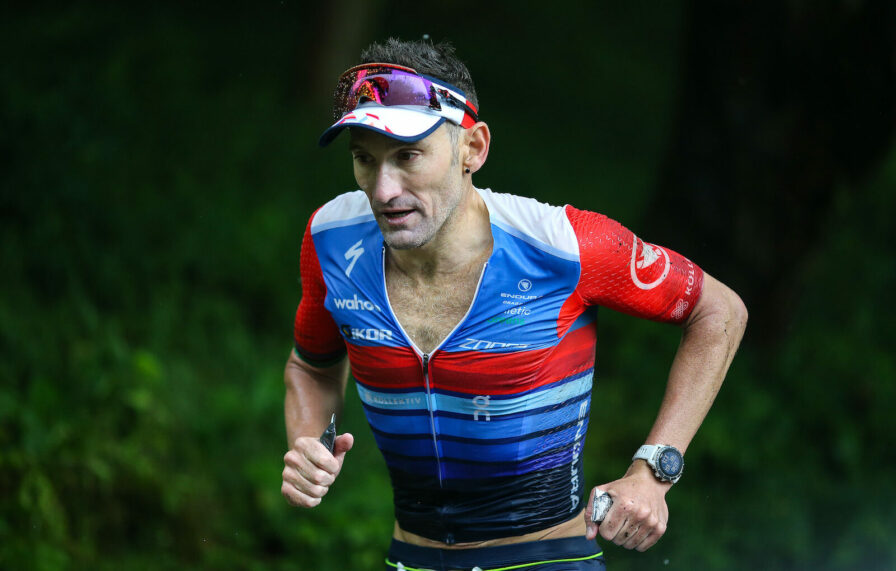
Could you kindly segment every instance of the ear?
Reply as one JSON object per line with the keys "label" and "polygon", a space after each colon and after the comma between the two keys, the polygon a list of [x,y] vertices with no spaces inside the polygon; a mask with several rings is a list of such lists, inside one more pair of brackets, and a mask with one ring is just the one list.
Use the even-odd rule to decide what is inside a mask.
{"label": "ear", "polygon": [[463,163],[465,168],[469,168],[471,172],[476,172],[483,166],[487,158],[489,149],[491,136],[488,126],[485,122],[477,122],[473,126],[466,130],[465,137],[466,149]]}

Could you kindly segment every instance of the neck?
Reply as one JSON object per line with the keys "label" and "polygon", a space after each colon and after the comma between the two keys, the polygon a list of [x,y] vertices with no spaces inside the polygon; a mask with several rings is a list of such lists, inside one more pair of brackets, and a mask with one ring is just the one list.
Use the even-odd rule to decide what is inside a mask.
{"label": "neck", "polygon": [[390,265],[410,277],[424,279],[453,274],[468,270],[472,264],[480,265],[487,258],[491,251],[493,238],[491,232],[488,210],[483,200],[470,182],[463,200],[452,217],[447,220],[444,225],[432,240],[421,247],[405,250],[387,249],[387,257]]}

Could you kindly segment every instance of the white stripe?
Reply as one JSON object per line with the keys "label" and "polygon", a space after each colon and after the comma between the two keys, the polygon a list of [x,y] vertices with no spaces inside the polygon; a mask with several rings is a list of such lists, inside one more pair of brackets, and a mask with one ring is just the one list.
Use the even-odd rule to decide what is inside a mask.
{"label": "white stripe", "polygon": [[356,222],[367,217],[373,220],[373,214],[368,199],[363,191],[358,190],[337,196],[320,208],[311,223],[311,229],[313,233],[329,228],[336,227]]}
{"label": "white stripe", "polygon": [[489,189],[477,189],[487,206],[492,222],[533,245],[549,253],[573,260],[579,260],[579,245],[575,233],[563,207],[546,204],[531,198],[493,192]]}

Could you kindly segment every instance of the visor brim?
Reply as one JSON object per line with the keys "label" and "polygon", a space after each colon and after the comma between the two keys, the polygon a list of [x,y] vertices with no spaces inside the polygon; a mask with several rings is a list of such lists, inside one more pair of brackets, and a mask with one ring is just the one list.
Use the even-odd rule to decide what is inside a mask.
{"label": "visor brim", "polygon": [[373,104],[367,104],[356,108],[335,123],[322,134],[319,140],[319,145],[324,148],[335,139],[345,127],[357,127],[373,131],[403,142],[413,142],[423,139],[431,134],[447,120],[444,116],[427,112],[417,107],[413,108],[397,106],[384,106]]}

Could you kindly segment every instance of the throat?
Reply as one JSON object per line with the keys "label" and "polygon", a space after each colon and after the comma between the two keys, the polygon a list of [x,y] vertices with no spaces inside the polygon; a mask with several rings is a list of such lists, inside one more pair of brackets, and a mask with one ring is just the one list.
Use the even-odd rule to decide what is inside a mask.
{"label": "throat", "polygon": [[467,313],[476,296],[478,285],[488,256],[489,250],[463,267],[451,272],[426,271],[410,274],[403,272],[395,264],[387,263],[386,272],[387,293],[394,313],[402,327],[420,351],[430,353],[438,347],[457,326]]}

